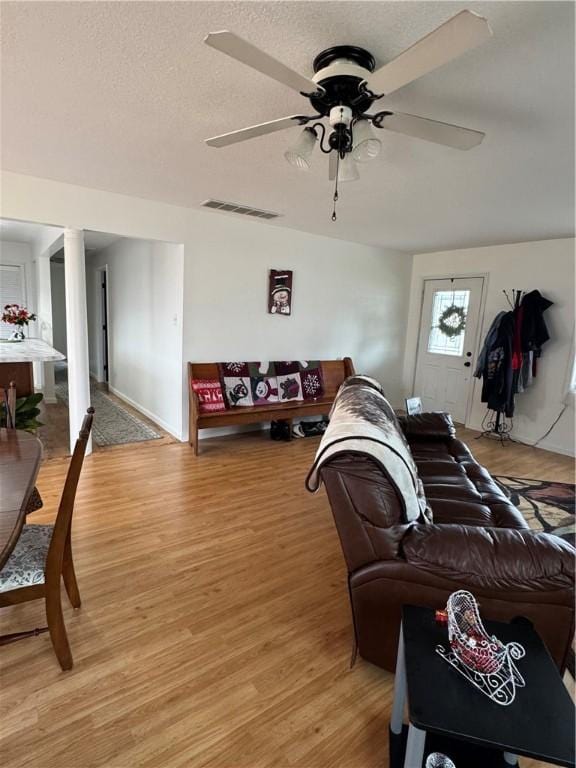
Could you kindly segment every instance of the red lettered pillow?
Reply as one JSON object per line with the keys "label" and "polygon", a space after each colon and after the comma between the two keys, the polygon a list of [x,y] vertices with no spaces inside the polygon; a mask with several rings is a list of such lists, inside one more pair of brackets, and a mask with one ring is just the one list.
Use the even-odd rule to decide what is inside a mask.
{"label": "red lettered pillow", "polygon": [[226,405],[224,399],[221,385],[218,380],[192,380],[192,387],[198,398],[199,404],[199,409],[201,413],[205,413],[226,410]]}

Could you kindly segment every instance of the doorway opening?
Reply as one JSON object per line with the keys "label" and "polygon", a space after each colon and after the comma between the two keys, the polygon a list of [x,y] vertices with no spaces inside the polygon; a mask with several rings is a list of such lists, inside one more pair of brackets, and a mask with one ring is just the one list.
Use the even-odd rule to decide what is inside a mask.
{"label": "doorway opening", "polygon": [[99,344],[97,338],[95,343],[99,346],[96,356],[98,371],[98,379],[104,386],[107,390],[109,381],[109,355],[108,332],[109,327],[108,322],[108,266],[105,265],[96,269],[98,280],[98,290],[100,297],[100,320],[99,325],[101,330]]}
{"label": "doorway opening", "polygon": [[424,279],[424,285],[413,394],[421,398],[424,411],[445,411],[450,413],[456,423],[465,424],[469,409],[473,386],[473,364],[477,345],[484,285],[484,277]]}

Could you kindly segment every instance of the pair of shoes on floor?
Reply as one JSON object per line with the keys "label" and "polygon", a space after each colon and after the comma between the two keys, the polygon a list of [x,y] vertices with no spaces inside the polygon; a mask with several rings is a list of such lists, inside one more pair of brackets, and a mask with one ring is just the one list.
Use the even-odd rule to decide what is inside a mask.
{"label": "pair of shoes on floor", "polygon": [[292,431],[292,438],[298,438],[309,437],[322,435],[325,431],[327,426],[327,422],[323,420],[312,422],[303,421],[293,426]]}
{"label": "pair of shoes on floor", "polygon": [[321,420],[316,422],[301,422],[300,426],[305,437],[318,436],[323,435],[328,425],[328,422],[324,420]]}
{"label": "pair of shoes on floor", "polygon": [[270,439],[277,441],[289,441],[291,438],[291,430],[290,423],[286,421],[272,421],[270,428]]}
{"label": "pair of shoes on floor", "polygon": [[292,437],[295,438],[302,438],[306,437],[306,435],[303,429],[303,427],[301,423],[297,423],[299,424],[295,424],[292,428]]}

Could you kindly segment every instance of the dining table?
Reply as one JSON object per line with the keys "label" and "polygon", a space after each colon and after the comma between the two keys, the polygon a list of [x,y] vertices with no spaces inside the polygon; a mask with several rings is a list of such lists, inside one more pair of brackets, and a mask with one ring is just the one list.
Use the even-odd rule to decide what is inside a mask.
{"label": "dining table", "polygon": [[[0,571],[4,567],[19,538],[25,521],[28,502],[34,488],[42,457],[42,445],[39,439],[27,432],[20,430],[0,428]],[[4,635],[0,635],[0,646],[43,633],[48,631],[47,626],[31,630]]]}
{"label": "dining table", "polygon": [[33,363],[51,363],[65,360],[65,356],[56,349],[41,339],[29,338],[21,341],[14,341],[7,339],[0,339],[0,386],[7,388],[11,382],[14,382],[19,397],[27,397],[35,392],[33,369]]}
{"label": "dining table", "polygon": [[0,571],[4,566],[16,544],[25,521],[27,504],[34,488],[42,456],[42,445],[39,439],[33,435],[22,430],[0,428]]}

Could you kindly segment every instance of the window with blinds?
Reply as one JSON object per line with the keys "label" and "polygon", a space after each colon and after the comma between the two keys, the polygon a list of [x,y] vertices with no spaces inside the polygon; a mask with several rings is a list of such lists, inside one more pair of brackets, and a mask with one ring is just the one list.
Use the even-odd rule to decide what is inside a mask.
{"label": "window with blinds", "polygon": [[[0,316],[6,304],[16,303],[21,305],[25,305],[25,271],[23,266],[14,265],[0,265]],[[9,338],[15,327],[0,321],[0,338]]]}

